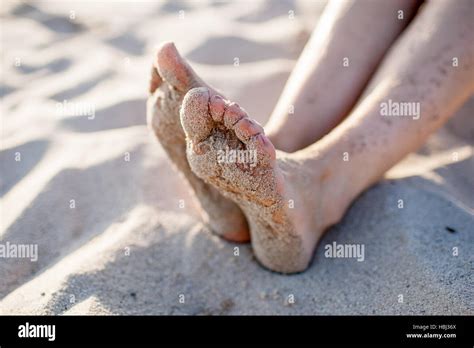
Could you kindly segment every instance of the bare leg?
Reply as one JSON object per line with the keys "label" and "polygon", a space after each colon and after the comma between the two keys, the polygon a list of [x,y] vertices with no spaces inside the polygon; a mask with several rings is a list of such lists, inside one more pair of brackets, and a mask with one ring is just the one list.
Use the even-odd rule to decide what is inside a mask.
{"label": "bare leg", "polygon": [[[415,0],[396,0],[394,1],[335,1],[328,4],[318,25],[315,29],[288,81],[276,107],[269,121],[265,127],[268,136],[278,150],[293,152],[313,143],[331,130],[349,113],[386,51],[409,22],[418,7]],[[290,113],[290,106],[294,109],[294,113]],[[397,11],[403,11],[402,15]]]}
{"label": "bare leg", "polygon": [[[379,179],[384,173],[409,153],[421,146],[431,134],[445,123],[464,103],[474,92],[474,33],[471,19],[474,15],[474,2],[467,0],[460,0],[455,3],[445,0],[428,3],[421,11],[412,24],[393,47],[364,93],[364,97],[346,121],[319,142],[304,150],[300,155],[307,156],[312,152],[322,154],[331,159],[331,171],[335,173],[350,173],[350,177],[338,174],[337,191],[330,194],[340,202],[345,202],[343,210],[349,205],[356,196]],[[419,102],[420,110],[419,116],[383,116],[384,109],[390,103]],[[319,160],[311,160],[306,164],[320,167]],[[350,159],[346,162],[342,160],[345,151]]]}
{"label": "bare leg", "polygon": [[[416,8],[416,2],[411,0],[392,0],[389,4],[372,1],[357,2],[343,1],[329,6],[319,27],[315,31],[290,80],[272,118],[274,126],[269,138],[284,150],[295,151],[312,142],[331,129],[343,118],[355,101],[372,72],[384,53],[412,16]],[[171,159],[190,185],[200,205],[203,221],[216,233],[234,241],[245,241],[249,239],[247,223],[241,211],[236,205],[225,199],[212,187],[206,184],[192,173],[186,160],[184,135],[179,120],[178,110],[187,91],[194,87],[202,86],[213,89],[199,78],[188,64],[184,61],[171,43],[166,43],[158,50],[150,81],[150,97],[148,103],[148,122]],[[283,112],[289,103],[294,103],[297,111],[291,119]],[[350,68],[343,68],[342,57],[352,51]],[[398,10],[403,10],[403,19],[398,19]],[[318,110],[318,117],[314,117],[314,109]],[[293,137],[285,136],[289,130]]]}
{"label": "bare leg", "polygon": [[[270,269],[287,273],[302,271],[308,266],[317,243],[326,228],[340,220],[350,203],[362,192],[382,176],[384,172],[425,141],[427,137],[449,119],[474,91],[474,30],[472,30],[473,2],[469,0],[449,1],[429,2],[385,58],[367,93],[348,118],[326,137],[306,149],[290,154],[275,151],[274,147],[261,128],[237,105],[218,97],[215,92],[206,88],[191,89],[185,96],[181,110],[181,119],[186,136],[188,161],[193,172],[239,205],[249,221],[253,248],[259,261]],[[420,105],[420,118],[415,113],[410,117],[383,116],[381,105],[390,102],[414,102]],[[255,167],[248,163],[223,162],[218,160],[219,151],[235,149],[257,153]],[[345,152],[349,160],[344,162]]]}

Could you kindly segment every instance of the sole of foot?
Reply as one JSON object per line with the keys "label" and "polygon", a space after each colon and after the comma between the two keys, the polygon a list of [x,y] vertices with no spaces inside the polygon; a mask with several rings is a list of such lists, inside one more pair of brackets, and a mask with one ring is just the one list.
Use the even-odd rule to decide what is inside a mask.
{"label": "sole of foot", "polygon": [[269,139],[265,136],[263,128],[255,121],[249,118],[246,112],[237,104],[226,100],[211,89],[200,86],[189,91],[184,98],[180,112],[182,125],[186,135],[187,147],[187,159],[193,172],[204,181],[218,189],[221,194],[236,202],[245,214],[250,226],[251,240],[255,255],[261,264],[271,270],[283,273],[301,272],[307,268],[311,260],[315,246],[322,233],[322,227],[318,227],[317,205],[320,201],[307,192],[319,192],[319,187],[307,188],[314,174],[305,170],[297,160],[293,160],[290,155],[277,153]]}
{"label": "sole of foot", "polygon": [[200,79],[186,62],[179,54],[173,43],[168,42],[161,45],[158,51],[152,67],[149,89],[150,95],[147,104],[147,122],[177,169],[182,173],[194,192],[200,206],[200,213],[205,224],[216,234],[230,241],[239,242],[245,242],[249,240],[248,224],[243,213],[235,203],[221,195],[219,191],[199,178],[191,171],[186,156],[186,146],[185,137],[180,120],[179,112],[184,96],[190,89],[203,86],[213,90]]}

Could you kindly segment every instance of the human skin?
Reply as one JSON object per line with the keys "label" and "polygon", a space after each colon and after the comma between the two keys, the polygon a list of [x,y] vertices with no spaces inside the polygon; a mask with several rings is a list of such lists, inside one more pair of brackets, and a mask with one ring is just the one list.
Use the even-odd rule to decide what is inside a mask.
{"label": "human skin", "polygon": [[[193,172],[239,206],[245,214],[250,226],[252,245],[258,260],[267,268],[284,273],[300,272],[307,268],[316,245],[325,230],[341,219],[348,207],[358,195],[380,179],[386,171],[419,146],[452,116],[474,92],[474,40],[471,22],[473,3],[467,0],[457,2],[441,1],[430,3],[415,19],[390,50],[357,105],[343,122],[318,142],[293,153],[277,151],[263,129],[236,104],[225,100],[206,88],[191,89],[185,97],[181,110],[181,119],[188,144],[187,158]],[[258,152],[259,163],[252,169],[232,163],[220,163],[216,160],[218,152],[225,148],[245,149]],[[420,106],[420,114],[385,117],[381,111],[382,105],[390,101],[397,103],[411,102]]]}
{"label": "human skin", "polygon": [[[314,35],[301,57],[268,124],[264,127],[268,134],[237,105],[227,100],[196,76],[170,43],[160,48],[150,89],[155,98],[158,87],[162,88],[161,101],[166,104],[174,94],[174,105],[165,114],[154,99],[150,102],[149,121],[156,134],[167,134],[159,119],[176,120],[181,104],[181,123],[185,130],[178,133],[179,150],[162,135],[160,140],[172,159],[181,164],[177,166],[191,182],[191,187],[205,188],[201,193],[212,192],[217,216],[228,216],[229,226],[238,221],[233,240],[243,240],[248,231],[242,222],[242,215],[249,224],[253,248],[259,262],[269,269],[285,273],[299,272],[307,267],[312,257],[315,246],[326,229],[341,219],[348,207],[358,195],[382,177],[387,170],[423,143],[427,137],[447,121],[474,91],[473,58],[472,2],[460,0],[456,2],[440,1],[427,3],[400,36],[407,22],[399,21],[366,23],[372,17],[351,2],[335,6],[325,17],[328,38],[319,39]],[[229,148],[258,152],[258,165],[251,169],[231,163],[219,163],[218,152]],[[382,116],[381,105],[392,102],[414,102],[421,108],[418,117]],[[349,66],[344,67],[341,52],[343,33],[364,35],[366,52],[347,41]],[[377,13],[394,14],[402,7],[408,19],[417,8],[412,2],[391,2],[387,10],[380,8]],[[218,203],[220,195],[230,202],[232,214]],[[171,69],[160,63],[160,55],[170,55]],[[295,114],[288,115],[287,105],[294,105]],[[315,47],[324,48],[324,54],[318,53]],[[356,12],[360,18],[352,23]],[[356,23],[366,24],[359,28]]]}

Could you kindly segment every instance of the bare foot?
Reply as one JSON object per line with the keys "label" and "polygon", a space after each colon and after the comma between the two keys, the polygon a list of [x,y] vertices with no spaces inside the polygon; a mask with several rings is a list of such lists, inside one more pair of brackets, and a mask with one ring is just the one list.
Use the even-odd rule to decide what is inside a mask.
{"label": "bare foot", "polygon": [[164,43],[159,49],[152,70],[149,90],[150,94],[147,106],[147,121],[165,150],[177,168],[184,176],[192,187],[201,207],[201,214],[205,223],[217,234],[231,241],[244,242],[249,240],[248,226],[244,215],[237,205],[224,197],[213,187],[205,183],[192,172],[186,158],[186,147],[185,136],[180,122],[179,111],[184,96],[191,88],[205,86],[211,89],[194,72],[180,56],[173,43]]}
{"label": "bare foot", "polygon": [[208,183],[217,187],[222,194],[236,202],[247,216],[250,226],[252,244],[257,258],[263,265],[272,270],[284,273],[298,272],[306,269],[311,259],[316,244],[329,221],[323,216],[321,206],[321,182],[313,179],[323,177],[313,169],[308,170],[296,156],[282,153],[277,154],[273,145],[265,135],[263,129],[257,122],[250,119],[245,111],[236,104],[224,99],[206,87],[191,89],[184,98],[181,110],[181,120],[186,136],[188,161],[194,173]]}

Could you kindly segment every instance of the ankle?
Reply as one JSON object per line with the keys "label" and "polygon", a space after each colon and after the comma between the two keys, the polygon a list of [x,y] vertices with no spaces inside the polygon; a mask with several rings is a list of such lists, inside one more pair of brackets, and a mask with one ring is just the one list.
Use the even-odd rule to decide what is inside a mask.
{"label": "ankle", "polygon": [[342,219],[350,205],[354,200],[365,188],[365,177],[367,172],[367,168],[363,168],[358,165],[356,159],[350,157],[345,146],[338,143],[334,145],[329,145],[321,149],[321,166],[328,172],[327,177],[322,183],[322,195],[326,202],[325,206],[327,217],[328,226],[338,223]]}
{"label": "ankle", "polygon": [[312,177],[314,187],[317,188],[320,205],[319,209],[321,213],[319,217],[319,221],[320,227],[324,229],[339,222],[342,218],[352,200],[349,192],[352,192],[351,183],[347,169],[344,165],[347,163],[343,161],[343,154],[339,154],[335,148],[327,146],[321,142],[313,145],[306,149],[301,150],[292,155],[299,158],[305,169]]}

